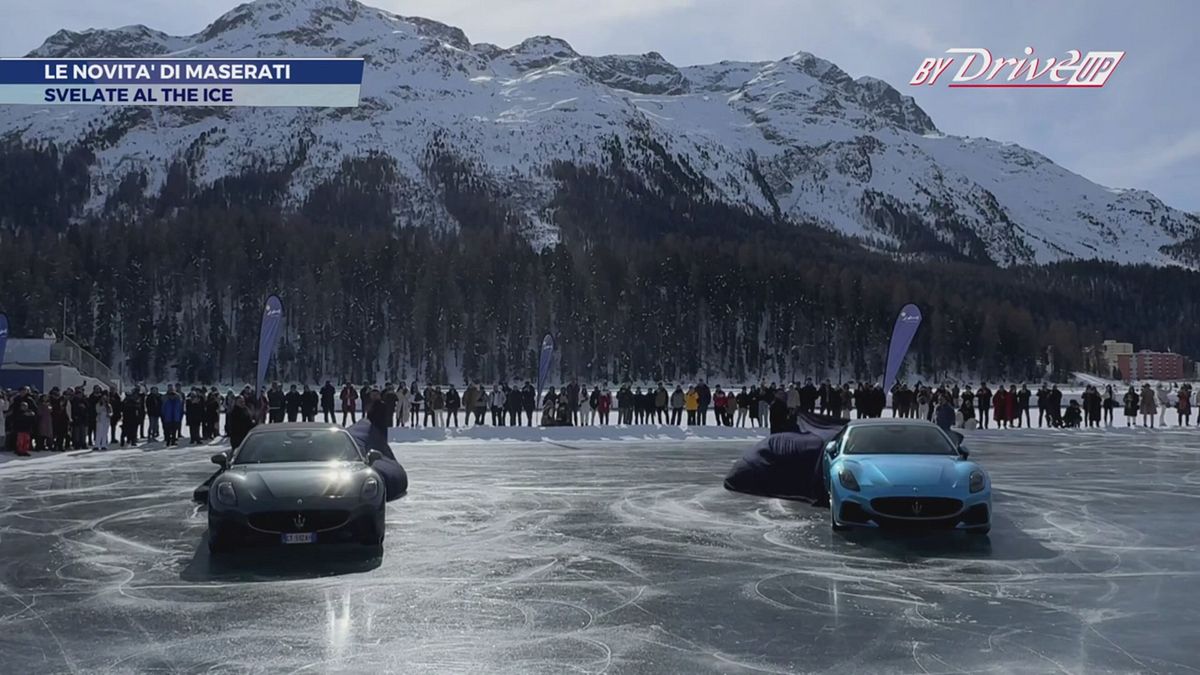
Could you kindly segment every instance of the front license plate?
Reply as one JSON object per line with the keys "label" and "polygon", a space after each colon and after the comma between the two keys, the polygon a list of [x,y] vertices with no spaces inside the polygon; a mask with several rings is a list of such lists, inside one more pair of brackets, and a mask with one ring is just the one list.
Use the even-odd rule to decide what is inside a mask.
{"label": "front license plate", "polygon": [[286,533],[282,535],[282,544],[310,544],[316,542],[316,533]]}

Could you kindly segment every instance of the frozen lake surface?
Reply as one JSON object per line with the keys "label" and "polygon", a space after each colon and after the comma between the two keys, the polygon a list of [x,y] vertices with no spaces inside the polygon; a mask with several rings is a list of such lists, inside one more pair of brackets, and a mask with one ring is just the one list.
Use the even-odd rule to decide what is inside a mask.
{"label": "frozen lake surface", "polygon": [[189,501],[191,490],[210,473],[211,448],[135,449],[0,466],[0,672],[256,672],[696,673],[1197,672],[1200,668],[1200,435],[1192,431],[1122,432],[995,432],[968,437],[973,456],[992,472],[997,512],[991,537],[832,534],[825,509],[725,492],[720,481],[747,441],[407,443],[394,445],[410,475],[410,495],[390,504],[384,557],[354,556],[355,550],[288,548],[212,561],[206,550],[204,513]]}

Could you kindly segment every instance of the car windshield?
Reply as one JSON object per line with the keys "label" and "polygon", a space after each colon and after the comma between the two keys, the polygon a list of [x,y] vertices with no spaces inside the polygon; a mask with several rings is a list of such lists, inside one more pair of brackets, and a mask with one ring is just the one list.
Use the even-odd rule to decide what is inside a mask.
{"label": "car windshield", "polygon": [[335,430],[313,429],[263,432],[251,435],[244,441],[235,458],[234,464],[280,463],[287,462],[360,461],[361,456],[354,442],[346,433]]}
{"label": "car windshield", "polygon": [[843,450],[844,454],[954,454],[956,450],[940,430],[932,426],[891,424],[866,426],[849,429]]}

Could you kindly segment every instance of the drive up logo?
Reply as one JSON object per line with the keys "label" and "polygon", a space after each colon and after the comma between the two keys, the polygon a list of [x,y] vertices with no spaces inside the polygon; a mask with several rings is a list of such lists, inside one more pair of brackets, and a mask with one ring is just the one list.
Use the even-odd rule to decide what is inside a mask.
{"label": "drive up logo", "polygon": [[1054,57],[1042,59],[1035,57],[1033,47],[1025,47],[1023,58],[1009,57],[995,58],[987,48],[953,48],[945,51],[951,56],[928,58],[923,60],[909,83],[914,86],[935,84],[954,67],[953,75],[947,83],[948,87],[976,88],[1103,87],[1125,55],[1125,51],[1090,51],[1085,54],[1077,50],[1067,50],[1065,59]]}

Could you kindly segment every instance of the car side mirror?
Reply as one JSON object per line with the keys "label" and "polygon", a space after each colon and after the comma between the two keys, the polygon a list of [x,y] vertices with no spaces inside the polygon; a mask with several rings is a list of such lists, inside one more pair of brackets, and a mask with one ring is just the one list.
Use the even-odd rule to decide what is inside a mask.
{"label": "car side mirror", "polygon": [[958,454],[964,459],[969,458],[970,453],[968,449],[964,446],[959,445],[958,450]]}
{"label": "car side mirror", "polygon": [[372,465],[379,460],[383,459],[383,455],[380,451],[372,449],[368,451],[366,457],[368,465]]}
{"label": "car side mirror", "polygon": [[228,467],[228,456],[224,453],[219,453],[211,456],[211,462],[218,465],[223,469]]}
{"label": "car side mirror", "polygon": [[828,456],[832,458],[836,456],[837,452],[837,441],[829,441],[825,446],[825,451]]}

